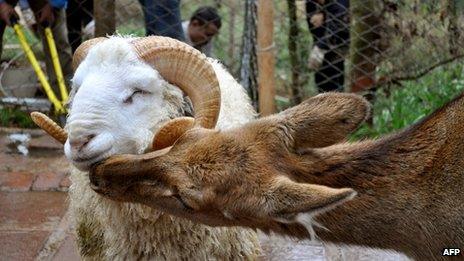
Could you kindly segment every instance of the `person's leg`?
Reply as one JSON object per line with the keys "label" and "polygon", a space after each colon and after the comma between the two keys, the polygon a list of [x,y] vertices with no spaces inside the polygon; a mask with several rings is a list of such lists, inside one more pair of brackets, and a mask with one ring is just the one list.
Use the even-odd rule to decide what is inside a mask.
{"label": "person's leg", "polygon": [[[319,92],[326,92],[333,91],[337,89],[337,86],[334,86],[333,81],[332,83],[333,71],[332,64],[327,60],[327,56],[325,56],[323,62],[323,63],[315,75],[316,86],[317,86]],[[330,50],[329,52],[325,55],[330,54]]]}
{"label": "person's leg", "polygon": [[[149,1],[153,11],[153,16],[148,25],[148,28],[153,28],[154,30],[149,32],[152,34],[171,37],[179,40],[184,41],[184,36],[180,12],[180,0],[146,0],[147,9]],[[149,33],[147,29],[147,35]],[[150,11],[150,9],[147,10]]]}
{"label": "person's leg", "polygon": [[77,0],[69,0],[68,5],[66,11],[66,21],[68,33],[68,40],[71,46],[73,52],[75,51],[80,44],[82,40],[81,38],[82,24],[80,5],[79,1]]}
{"label": "person's leg", "polygon": [[327,86],[326,85],[328,80],[323,69],[325,67],[321,67],[315,74],[315,82],[317,89],[317,91],[320,93],[328,91],[326,90]]}
{"label": "person's leg", "polygon": [[333,81],[338,87],[338,91],[344,92],[343,91],[345,90],[344,86],[345,78],[345,60],[342,58],[344,57],[339,56],[339,58],[335,61],[334,62],[334,68],[335,68],[337,73],[336,73]]}
{"label": "person's leg", "polygon": [[83,2],[81,4],[81,19],[83,23],[83,25],[86,25],[93,20],[93,0],[83,0]]}
{"label": "person's leg", "polygon": [[66,18],[68,34],[68,40],[72,48],[73,53],[79,46],[82,43],[83,27],[93,20],[93,0],[69,0],[68,5],[66,9]]}
{"label": "person's leg", "polygon": [[320,69],[316,72],[315,77],[315,81],[319,92],[338,91],[344,91],[344,58],[334,51],[330,49],[326,54],[322,65]]}

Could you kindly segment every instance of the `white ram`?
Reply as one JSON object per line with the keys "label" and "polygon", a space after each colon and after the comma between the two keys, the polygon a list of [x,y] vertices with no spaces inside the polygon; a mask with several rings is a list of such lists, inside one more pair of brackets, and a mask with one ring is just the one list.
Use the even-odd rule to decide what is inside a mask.
{"label": "white ram", "polygon": [[[227,260],[240,258],[251,259],[259,254],[259,245],[255,232],[241,228],[214,228],[197,224],[136,204],[115,202],[99,195],[91,189],[87,170],[94,163],[115,154],[127,153],[138,154],[150,149],[153,136],[163,123],[170,119],[186,115],[189,111],[190,103],[179,88],[169,83],[163,72],[151,63],[162,63],[168,60],[176,66],[182,63],[186,55],[193,54],[200,57],[213,68],[219,82],[221,97],[219,117],[217,123],[217,128],[222,129],[242,125],[255,117],[255,113],[244,90],[223,67],[220,63],[212,59],[207,60],[204,56],[176,41],[181,48],[177,50],[165,45],[173,41],[160,37],[136,38],[112,37],[84,43],[81,47],[82,58],[75,55],[76,71],[73,80],[72,100],[69,107],[69,115],[66,127],[68,138],[65,144],[65,154],[79,170],[74,168],[71,173],[70,206],[75,218],[79,247],[83,258],[114,260],[171,260],[175,259],[196,260],[218,259]],[[150,53],[154,47],[169,51],[167,60],[153,61],[160,58],[142,58],[141,52]],[[202,77],[200,68],[189,68],[190,74],[181,76],[177,79],[172,76],[169,82],[183,81],[189,83],[193,77]],[[156,41],[158,47],[139,45],[140,41]],[[172,59],[173,55],[182,57],[178,60]],[[192,102],[195,109],[195,101],[192,97]]]}

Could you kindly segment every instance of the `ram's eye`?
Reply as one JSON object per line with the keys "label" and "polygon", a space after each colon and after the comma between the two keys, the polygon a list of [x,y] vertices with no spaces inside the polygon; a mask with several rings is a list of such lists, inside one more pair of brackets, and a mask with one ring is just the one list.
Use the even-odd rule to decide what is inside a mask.
{"label": "ram's eye", "polygon": [[126,104],[131,104],[133,101],[134,96],[140,94],[150,94],[150,92],[138,89],[135,89],[130,96],[127,97],[123,102]]}

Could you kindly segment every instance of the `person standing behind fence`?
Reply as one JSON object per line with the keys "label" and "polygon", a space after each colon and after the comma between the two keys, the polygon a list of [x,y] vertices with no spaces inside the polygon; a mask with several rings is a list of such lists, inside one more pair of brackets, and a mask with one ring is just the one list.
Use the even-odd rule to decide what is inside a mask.
{"label": "person standing behind fence", "polygon": [[173,38],[181,41],[185,40],[183,31],[182,30],[182,24],[180,12],[180,0],[139,0],[144,12],[145,20],[146,34],[147,36],[154,35],[165,36]]}
{"label": "person standing behind fence", "polygon": [[66,9],[66,18],[68,34],[68,39],[70,44],[72,48],[72,53],[79,47],[83,40],[83,28],[87,25],[92,22],[93,18],[93,0],[69,0],[68,5]]}
{"label": "person standing behind fence", "polygon": [[194,12],[189,20],[182,23],[185,38],[185,42],[190,45],[202,52],[207,56],[212,56],[212,40],[214,36],[218,34],[221,27],[221,18],[214,7],[204,6],[199,8]]}
{"label": "person standing behind fence", "polygon": [[307,20],[309,28],[314,40],[314,44],[308,60],[308,67],[315,72],[315,81],[319,92],[336,91],[344,91],[344,76],[345,67],[344,65],[345,57],[348,51],[349,43],[349,0],[306,0],[306,8]]}
{"label": "person standing behind fence", "polygon": [[[28,0],[29,5],[34,13],[36,21],[37,21],[39,34],[41,38],[46,61],[47,72],[50,82],[55,93],[59,93],[55,73],[48,46],[44,33],[44,26],[50,26],[53,34],[63,73],[65,79],[69,81],[72,76],[72,57],[71,48],[67,36],[66,21],[65,8],[68,0]],[[14,10],[14,6],[18,3],[18,0],[0,0],[0,57],[1,57],[3,37],[4,30],[7,25],[11,25],[11,20],[14,16],[17,20],[18,16]],[[68,90],[69,88],[69,84],[67,84]]]}

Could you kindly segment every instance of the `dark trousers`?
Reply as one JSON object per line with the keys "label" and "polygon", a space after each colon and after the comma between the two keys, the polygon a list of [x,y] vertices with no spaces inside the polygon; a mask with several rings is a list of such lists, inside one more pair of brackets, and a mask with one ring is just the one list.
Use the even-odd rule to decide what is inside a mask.
{"label": "dark trousers", "polygon": [[323,63],[320,67],[315,74],[315,82],[319,92],[338,91],[344,91],[344,56],[335,50],[329,50],[324,57]]}
{"label": "dark trousers", "polygon": [[68,35],[69,42],[71,45],[73,53],[78,47],[82,42],[82,30],[85,25],[92,21],[93,17],[93,0],[69,0],[66,12],[67,21]]}
{"label": "dark trousers", "polygon": [[144,13],[145,18],[146,34],[147,36],[152,35],[156,35],[165,36],[184,41],[184,36],[180,12],[180,0],[139,0],[142,6]]}

